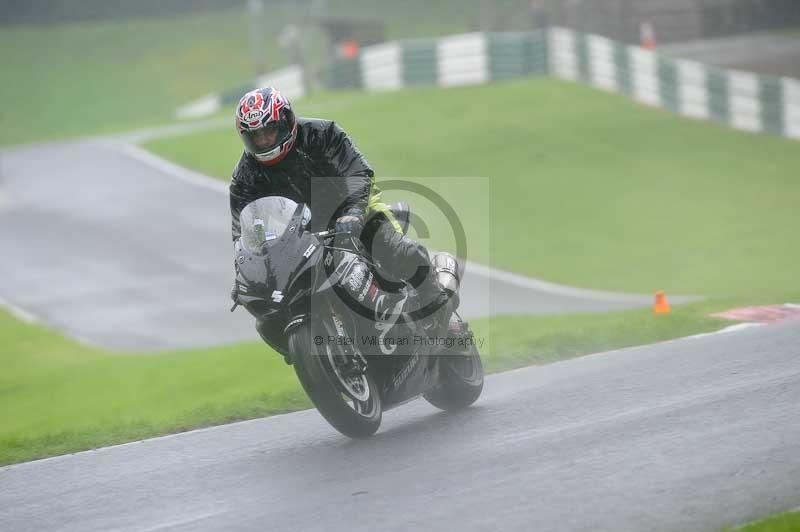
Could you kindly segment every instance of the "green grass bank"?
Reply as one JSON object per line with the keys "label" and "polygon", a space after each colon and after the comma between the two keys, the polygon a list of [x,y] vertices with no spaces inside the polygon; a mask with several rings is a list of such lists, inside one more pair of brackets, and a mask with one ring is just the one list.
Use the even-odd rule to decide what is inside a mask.
{"label": "green grass bank", "polygon": [[[3,66],[4,83],[0,84],[0,145],[64,138],[78,135],[110,133],[170,122],[177,107],[209,93],[224,91],[246,84],[257,74],[253,62],[249,33],[252,16],[244,7],[221,10],[195,10],[181,16],[75,23],[47,26],[0,27],[0,62]],[[377,3],[369,0],[328,0],[327,9],[331,16],[356,18],[382,24],[386,39],[431,36],[471,31],[478,16],[481,0],[444,0],[433,3],[416,0]],[[323,75],[329,48],[318,25],[305,26],[310,15],[288,1],[265,8],[258,23],[263,31],[263,67],[269,71],[286,65],[291,59],[277,44],[277,36],[287,23],[304,26],[302,46],[314,69]],[[526,5],[524,0],[502,0],[503,12]]]}
{"label": "green grass bank", "polygon": [[[474,251],[471,259],[567,285],[618,291],[683,293],[716,297],[785,298],[796,282],[796,264],[800,259],[800,236],[797,206],[800,202],[800,143],[778,138],[736,132],[710,123],[692,121],[633,103],[625,97],[550,79],[534,79],[486,86],[445,90],[421,88],[390,93],[321,94],[295,104],[298,114],[335,119],[350,132],[375,169],[378,179],[409,178],[430,186],[459,209]],[[235,130],[228,127],[150,142],[146,147],[173,161],[226,180],[242,151]],[[411,205],[425,216],[434,216],[425,201]],[[434,235],[432,247],[449,247]],[[483,178],[487,180],[443,179],[460,176]],[[488,180],[489,195],[479,187]]]}

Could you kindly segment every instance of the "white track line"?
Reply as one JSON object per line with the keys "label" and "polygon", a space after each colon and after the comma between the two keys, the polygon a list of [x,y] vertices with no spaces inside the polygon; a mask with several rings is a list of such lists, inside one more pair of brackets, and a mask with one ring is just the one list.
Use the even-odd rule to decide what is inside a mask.
{"label": "white track line", "polygon": [[[465,274],[473,274],[527,289],[539,292],[583,299],[613,302],[624,302],[649,303],[653,301],[653,296],[638,294],[616,293],[578,288],[552,283],[487,266],[476,262],[468,261],[465,267]],[[675,296],[670,299],[684,301],[699,299],[691,296]]]}
{"label": "white track line", "polygon": [[[229,193],[228,185],[221,181],[188,169],[160,157],[136,145],[125,143],[112,143],[109,144],[115,147],[130,157],[159,170],[163,173],[172,177],[188,183],[220,193],[227,194]],[[109,145],[108,141],[105,144]]]}
{"label": "white track line", "polygon": [[37,325],[48,328],[54,328],[60,334],[70,338],[84,345],[91,347],[100,348],[101,346],[89,339],[80,335],[74,334],[64,327],[55,327],[44,319],[29,311],[1,297],[0,298],[0,307],[8,311],[11,315],[27,324]]}
{"label": "white track line", "polygon": [[126,133],[118,134],[103,138],[116,140],[128,143],[141,143],[163,138],[167,138],[189,134],[207,130],[220,128],[226,126],[233,126],[233,118],[212,118],[203,120],[144,129],[137,130]]}
{"label": "white track line", "polygon": [[702,338],[722,334],[726,334],[743,330],[767,325],[766,323],[758,322],[744,322],[742,323],[738,323],[713,332],[697,334],[675,339],[670,341],[686,340],[689,339]]}
{"label": "white track line", "polygon": [[0,297],[0,306],[6,309],[11,315],[24,322],[30,324],[42,323],[42,320],[32,313]]}

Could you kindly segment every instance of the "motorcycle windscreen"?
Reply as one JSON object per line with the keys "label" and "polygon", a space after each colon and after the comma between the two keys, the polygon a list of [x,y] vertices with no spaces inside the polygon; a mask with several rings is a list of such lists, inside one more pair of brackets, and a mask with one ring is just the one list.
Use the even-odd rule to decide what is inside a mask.
{"label": "motorcycle windscreen", "polygon": [[[240,213],[241,239],[242,246],[249,252],[255,255],[265,255],[270,243],[278,239],[287,231],[298,208],[298,204],[290,199],[278,196],[270,196],[250,202]],[[310,210],[303,205],[302,225],[306,225],[310,219]]]}

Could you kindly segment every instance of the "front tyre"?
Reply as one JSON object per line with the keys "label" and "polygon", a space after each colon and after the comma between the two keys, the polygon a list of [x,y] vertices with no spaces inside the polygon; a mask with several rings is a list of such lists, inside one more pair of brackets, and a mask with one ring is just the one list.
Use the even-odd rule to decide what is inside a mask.
{"label": "front tyre", "polygon": [[484,377],[484,372],[480,356],[476,346],[472,344],[466,352],[448,350],[441,354],[439,359],[441,377],[439,386],[424,394],[425,399],[434,406],[440,409],[451,412],[462,410],[475,402],[482,392]]}
{"label": "front tyre", "polygon": [[313,341],[309,322],[299,326],[290,333],[288,341],[289,350],[292,355],[293,366],[303,388],[321,415],[339,432],[351,438],[361,438],[373,435],[379,428],[382,416],[382,408],[378,388],[368,371],[358,375],[346,374],[347,355],[338,346],[327,343],[318,347]]}

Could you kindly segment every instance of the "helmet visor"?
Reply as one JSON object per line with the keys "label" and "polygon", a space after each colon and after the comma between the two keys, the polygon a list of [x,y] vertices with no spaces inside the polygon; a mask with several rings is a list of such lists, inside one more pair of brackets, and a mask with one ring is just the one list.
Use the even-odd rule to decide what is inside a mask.
{"label": "helmet visor", "polygon": [[281,146],[291,135],[294,124],[294,116],[291,110],[286,109],[279,120],[270,122],[260,127],[242,131],[239,132],[247,151],[255,156],[268,156],[273,152],[279,153]]}
{"label": "helmet visor", "polygon": [[284,121],[279,121],[270,123],[257,129],[243,131],[240,133],[244,144],[248,152],[255,155],[268,153],[278,147],[288,136],[290,132]]}

